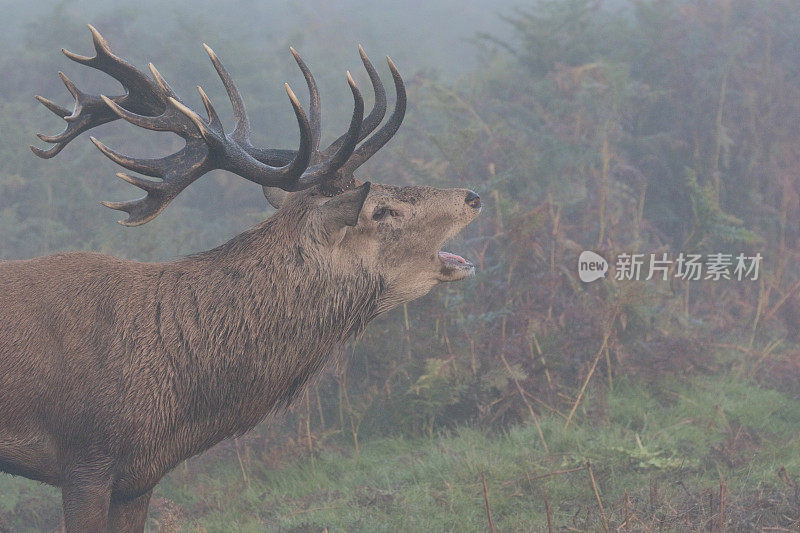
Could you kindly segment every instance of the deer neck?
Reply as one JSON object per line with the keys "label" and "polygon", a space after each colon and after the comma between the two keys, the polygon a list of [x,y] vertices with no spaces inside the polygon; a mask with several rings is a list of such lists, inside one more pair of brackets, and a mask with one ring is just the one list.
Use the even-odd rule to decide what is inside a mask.
{"label": "deer neck", "polygon": [[380,278],[357,268],[339,272],[327,263],[325,257],[298,246],[265,243],[245,233],[219,249],[187,259],[181,266],[187,274],[182,296],[190,312],[195,313],[191,334],[185,335],[185,374],[189,380],[185,385],[193,397],[194,410],[211,425],[212,440],[250,429],[276,407],[287,405],[308,380],[317,373],[331,354],[337,353],[348,337],[361,331],[377,313],[382,287]]}

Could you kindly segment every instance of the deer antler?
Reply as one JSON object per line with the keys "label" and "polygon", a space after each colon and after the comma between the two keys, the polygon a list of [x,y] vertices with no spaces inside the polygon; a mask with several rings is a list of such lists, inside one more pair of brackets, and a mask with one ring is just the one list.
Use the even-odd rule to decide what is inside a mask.
{"label": "deer antler", "polygon": [[318,149],[321,131],[320,97],[313,76],[295,50],[291,50],[305,78],[310,93],[309,118],[287,84],[286,89],[300,129],[300,144],[297,151],[255,148],[250,141],[250,126],[242,98],[231,77],[211,48],[204,46],[229,96],[236,121],[235,129],[227,135],[211,102],[202,89],[197,87],[209,118],[203,119],[180,100],[153,65],[149,63],[152,79],[112,53],[104,38],[90,25],[96,52],[95,57],[86,57],[62,50],[71,60],[97,69],[117,79],[124,86],[125,94],[113,97],[83,94],[63,73],[58,73],[75,99],[75,109],[71,112],[38,95],[37,100],[68,122],[64,131],[54,136],[39,135],[39,139],[56,145],[48,151],[31,146],[34,153],[43,158],[53,157],[74,138],[93,127],[121,118],[137,126],[156,131],[170,131],[182,137],[187,144],[178,152],[159,159],[138,159],[119,154],[92,137],[92,141],[106,156],[127,169],[162,180],[154,181],[124,173],[116,174],[122,179],[144,190],[147,196],[137,200],[124,202],[102,202],[105,206],[129,213],[129,218],[119,223],[131,226],[146,223],[160,213],[182,190],[210,170],[221,169],[230,171],[265,187],[276,187],[286,191],[297,191],[319,184],[327,194],[346,188],[352,180],[352,171],[383,146],[399,127],[405,110],[405,90],[399,74],[393,64],[389,61],[397,93],[397,104],[390,121],[356,151],[356,145],[380,125],[386,110],[385,92],[377,73],[359,45],[359,51],[375,92],[375,106],[367,117],[363,117],[363,100],[349,72],[347,78],[354,100],[354,109],[348,130],[322,152]]}
{"label": "deer antler", "polygon": [[[157,85],[136,68],[112,53],[106,41],[94,27],[89,25],[96,53],[95,57],[87,57],[75,54],[64,49],[61,50],[68,58],[80,64],[95,68],[111,76],[122,84],[126,94],[111,98],[119,105],[134,112],[147,115],[160,114],[166,106],[166,97]],[[70,141],[82,133],[99,125],[115,120],[119,117],[105,104],[99,95],[89,95],[79,90],[67,77],[63,72],[59,72],[62,81],[75,99],[75,106],[72,112],[39,95],[34,97],[54,113],[65,119],[67,123],[66,128],[55,136],[37,135],[41,140],[56,145],[47,151],[32,146],[31,148],[36,155],[43,158],[51,158],[58,154]]]}

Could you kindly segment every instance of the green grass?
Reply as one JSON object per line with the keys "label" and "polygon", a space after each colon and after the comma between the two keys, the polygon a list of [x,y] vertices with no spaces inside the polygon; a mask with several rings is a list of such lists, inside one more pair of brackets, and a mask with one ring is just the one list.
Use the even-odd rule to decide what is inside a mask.
{"label": "green grass", "polygon": [[[645,385],[618,380],[612,392],[590,394],[574,423],[564,430],[564,419],[556,416],[541,418],[541,425],[550,453],[546,453],[533,424],[520,425],[495,435],[475,428],[464,428],[430,439],[385,438],[362,442],[361,452],[320,450],[314,458],[300,457],[277,469],[252,462],[246,467],[247,485],[235,455],[178,469],[158,486],[151,509],[150,529],[197,531],[392,531],[480,531],[488,528],[481,474],[485,475],[492,517],[499,531],[546,530],[545,500],[550,504],[553,527],[602,530],[603,520],[585,461],[590,461],[606,518],[613,529],[627,518],[632,529],[676,530],[699,529],[718,522],[720,482],[726,488],[724,519],[729,526],[741,529],[771,525],[788,526],[800,517],[796,491],[778,471],[784,467],[790,481],[800,478],[800,399],[732,378],[703,376],[696,379]],[[58,512],[57,492],[40,485],[6,476],[0,478],[0,514],[12,530],[38,530]],[[580,470],[532,479],[546,474],[574,469]]]}

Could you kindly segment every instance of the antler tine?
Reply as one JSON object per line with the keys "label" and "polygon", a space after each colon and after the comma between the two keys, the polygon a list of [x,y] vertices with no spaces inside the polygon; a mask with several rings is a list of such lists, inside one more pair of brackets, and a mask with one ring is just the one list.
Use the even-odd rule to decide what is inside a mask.
{"label": "antler tine", "polygon": [[386,95],[382,82],[377,71],[365,53],[361,45],[358,46],[360,56],[373,86],[374,96],[374,105],[372,110],[363,123],[359,138],[359,142],[364,139],[378,127],[385,115],[387,106]]}
{"label": "antler tine", "polygon": [[165,97],[176,97],[176,93],[172,89],[160,73],[156,68],[152,62],[148,63],[148,67],[156,83],[159,87]]}
{"label": "antler tine", "polygon": [[171,167],[170,165],[180,162],[179,152],[163,158],[147,159],[149,158],[132,158],[119,153],[111,149],[94,137],[90,136],[91,142],[107,157],[117,164],[129,170],[137,172],[153,177],[162,177],[167,174]]}
{"label": "antler tine", "polygon": [[134,125],[147,129],[155,131],[168,131],[173,132],[185,138],[189,138],[196,129],[196,127],[192,121],[188,120],[173,102],[178,102],[173,97],[169,97],[168,101],[171,105],[166,106],[162,113],[156,116],[149,116],[136,114],[123,108],[113,100],[103,95],[99,96],[109,108],[119,117]]}
{"label": "antler tine", "polygon": [[53,157],[59,153],[66,145],[66,143],[60,143],[47,150],[44,150],[32,145],[29,146],[33,153],[39,157],[45,159],[49,159]]}
{"label": "antler tine", "polygon": [[67,89],[70,93],[77,101],[83,94],[69,78],[61,71],[59,71],[58,74]]}
{"label": "antler tine", "polygon": [[309,169],[298,180],[299,189],[303,189],[321,182],[326,179],[331,179],[335,177],[337,172],[350,158],[358,142],[360,128],[362,123],[364,106],[363,99],[349,71],[347,71],[347,78],[354,100],[354,109],[349,128],[345,136],[345,140],[333,156]]}
{"label": "antler tine", "polygon": [[156,182],[151,180],[147,180],[134,175],[120,172],[116,174],[116,176],[133,185],[149,193],[150,192],[159,190],[163,188],[163,182]]}
{"label": "antler tine", "polygon": [[[297,153],[293,161],[277,170],[279,179],[272,183],[267,180],[251,180],[263,186],[275,186],[276,184],[282,188],[292,187],[308,167],[311,160],[312,154],[313,136],[309,122],[295,94],[287,83],[285,89],[289,97],[294,110],[300,131],[300,145]],[[242,153],[247,155],[248,160],[260,165],[264,165],[248,154],[243,149]]]}
{"label": "antler tine", "polygon": [[[96,55],[86,61],[76,61],[102,71],[119,81],[130,93],[126,99],[126,103],[134,106],[134,110],[140,112],[148,111],[155,103],[157,108],[164,103],[163,95],[157,91],[152,82],[146,75],[113,53],[105,38],[90,23],[88,26],[91,32]],[[155,102],[147,101],[155,97]],[[70,59],[77,60],[69,55]]]}
{"label": "antler tine", "polygon": [[321,102],[317,86],[312,74],[305,63],[293,47],[289,48],[302,73],[308,86],[309,94],[309,119],[313,141],[312,146],[312,151],[316,154],[318,150],[321,136]]}
{"label": "antler tine", "polygon": [[[378,126],[385,116],[386,108],[386,94],[381,80],[376,70],[364,51],[361,45],[358,46],[360,56],[367,72],[373,87],[374,97],[374,103],[373,108],[367,117],[363,120],[359,136],[358,142],[366,138]],[[329,155],[337,150],[346,139],[346,134],[336,139],[329,147],[321,152],[325,155]]]}
{"label": "antler tine", "polygon": [[374,134],[370,137],[360,146],[355,151],[348,161],[341,167],[341,172],[346,173],[351,173],[360,166],[388,142],[400,127],[406,111],[407,99],[405,88],[402,78],[392,60],[387,55],[387,62],[393,78],[396,94],[396,98],[395,109],[387,122]]}
{"label": "antler tine", "polygon": [[207,113],[208,117],[209,125],[212,130],[224,131],[222,123],[219,117],[210,100],[200,85],[196,87],[200,95]]}
{"label": "antler tine", "polygon": [[62,107],[48,99],[45,98],[39,95],[35,95],[34,98],[55,114],[63,118],[70,115],[72,113],[67,109]]}
{"label": "antler tine", "polygon": [[213,50],[207,44],[203,43],[204,48],[223,83],[232,105],[236,124],[231,136],[232,139],[241,143],[249,143],[250,133],[250,125],[243,100],[233,80]]}

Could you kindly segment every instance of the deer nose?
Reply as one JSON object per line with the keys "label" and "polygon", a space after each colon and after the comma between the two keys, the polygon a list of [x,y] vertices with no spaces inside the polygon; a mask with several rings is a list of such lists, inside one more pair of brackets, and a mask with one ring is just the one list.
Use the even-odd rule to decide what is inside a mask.
{"label": "deer nose", "polygon": [[477,209],[481,207],[481,201],[479,196],[473,191],[469,191],[464,201],[471,207]]}

